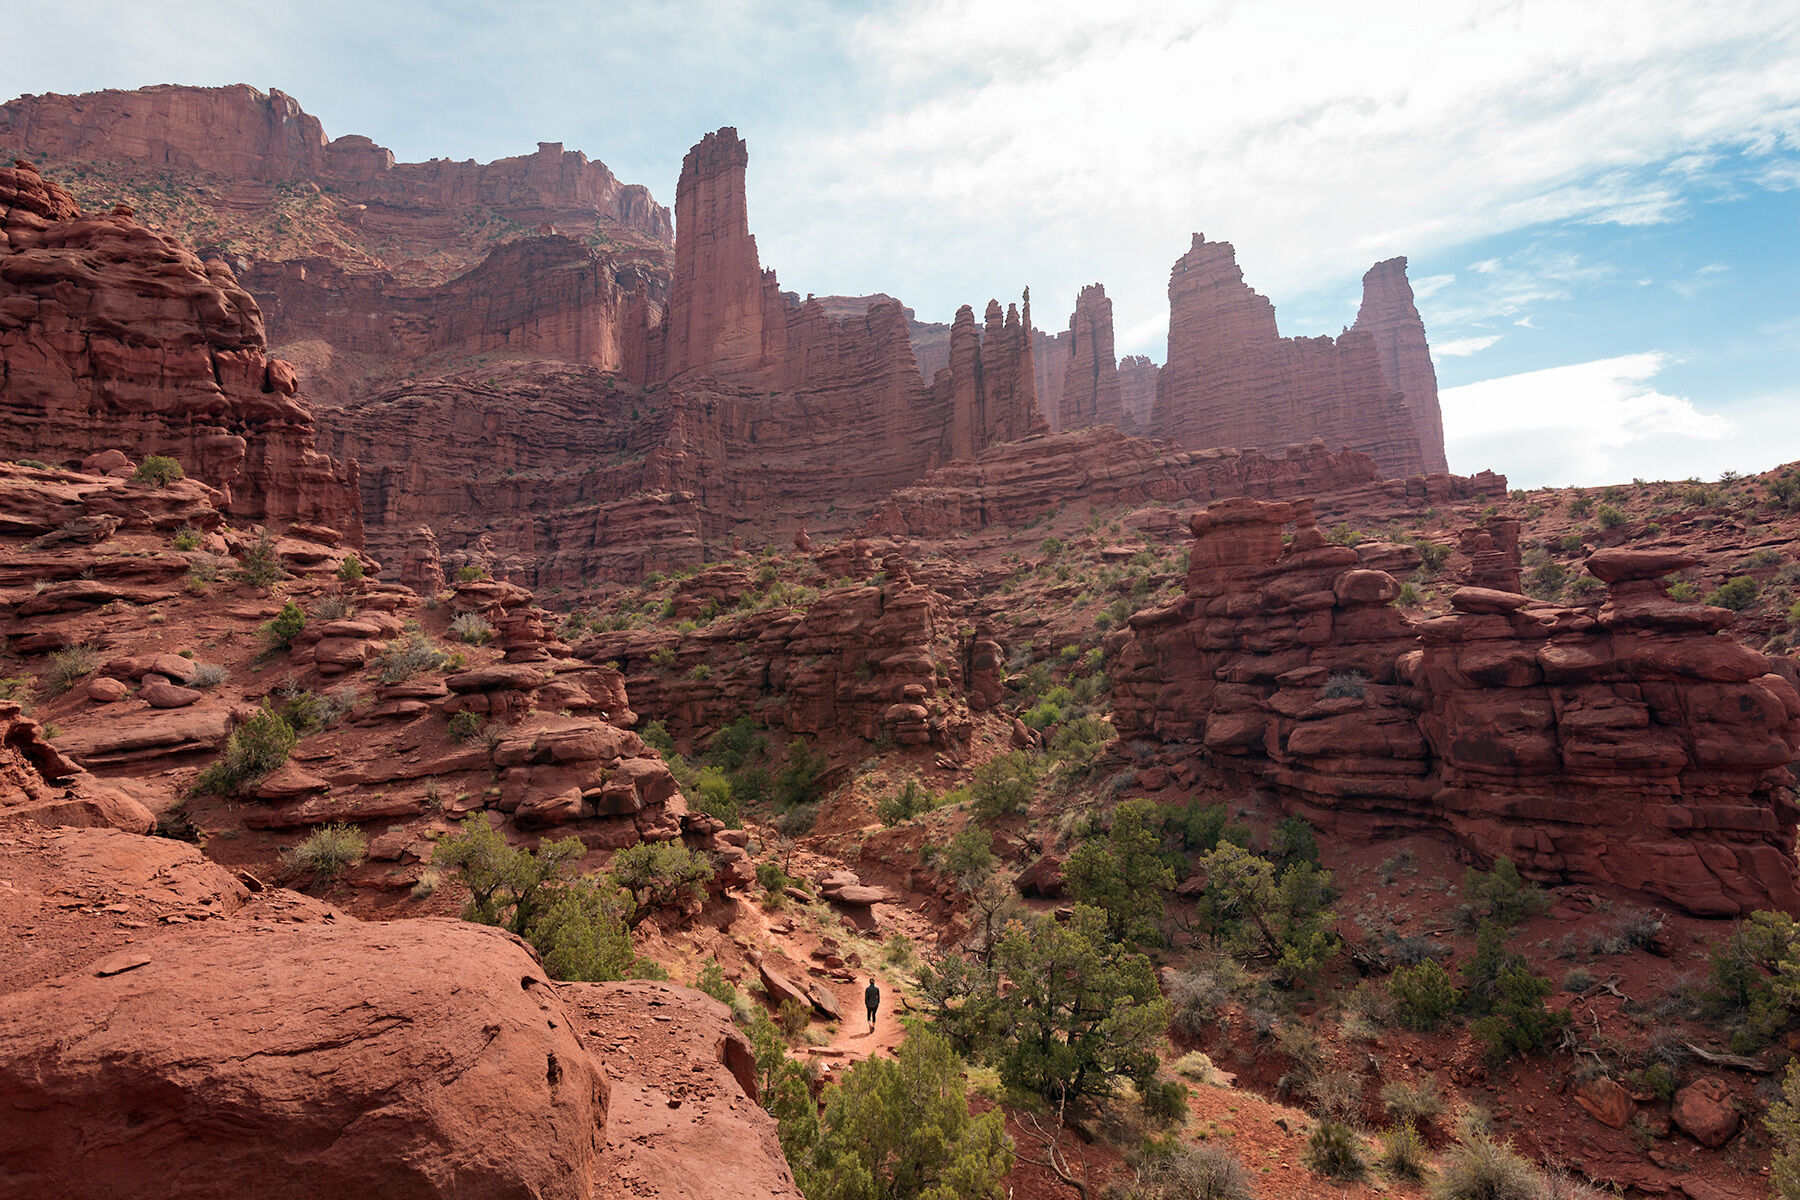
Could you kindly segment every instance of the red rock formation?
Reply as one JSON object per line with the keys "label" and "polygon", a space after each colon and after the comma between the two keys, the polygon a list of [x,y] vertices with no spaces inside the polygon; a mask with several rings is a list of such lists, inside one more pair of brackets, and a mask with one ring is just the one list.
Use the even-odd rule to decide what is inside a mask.
{"label": "red rock formation", "polygon": [[988,446],[1047,431],[1035,399],[1035,373],[1030,351],[1029,298],[1022,321],[1017,307],[1009,305],[1003,321],[998,302],[990,299],[985,315],[985,331],[977,332],[971,307],[961,306],[952,327],[949,366],[938,373],[931,386],[933,404],[949,411],[948,457],[968,461]]}
{"label": "red rock formation", "polygon": [[[640,711],[655,712],[680,733],[717,729],[747,713],[797,734],[847,733],[873,741],[885,737],[902,745],[929,744],[953,751],[966,749],[972,730],[962,693],[965,661],[976,661],[982,687],[988,689],[999,651],[988,636],[960,640],[947,598],[914,580],[910,563],[889,555],[880,581],[828,589],[803,611],[782,607],[732,614],[684,636],[663,628],[598,633],[582,642],[575,652],[592,662],[618,662],[627,673],[628,689]],[[677,615],[695,616],[748,593],[752,580],[746,568],[722,563],[686,580],[675,597]],[[823,550],[817,557],[823,570],[867,574],[868,563],[846,567],[839,561],[845,548],[855,558],[856,544]],[[656,658],[666,649],[675,652],[674,662],[660,665]],[[983,708],[998,697],[984,694]],[[708,668],[696,679],[695,666]]]}
{"label": "red rock formation", "polygon": [[605,165],[555,143],[539,143],[536,153],[484,164],[437,159],[422,163],[395,163],[392,152],[357,134],[327,141],[318,119],[304,112],[293,98],[277,90],[264,93],[242,84],[215,88],[168,85],[76,95],[25,95],[0,107],[0,144],[56,158],[123,161],[235,179],[280,183],[315,181],[354,201],[415,212],[483,204],[522,224],[604,218],[667,241],[670,231],[668,214],[642,186],[621,184]]}
{"label": "red rock formation", "polygon": [[1059,400],[1060,429],[1077,429],[1103,423],[1123,429],[1123,410],[1115,358],[1111,303],[1102,285],[1095,283],[1081,290],[1068,330],[1068,355]]}
{"label": "red rock formation", "polygon": [[341,467],[315,450],[312,415],[296,396],[296,376],[289,363],[267,357],[259,308],[222,262],[203,264],[177,241],[148,231],[126,215],[80,217],[67,192],[25,165],[0,171],[0,360],[0,456],[80,462],[96,451],[126,446],[134,453],[175,457],[189,473],[226,492],[228,513],[250,520],[303,521],[333,525],[360,542],[355,463]]}
{"label": "red rock formation", "polygon": [[764,325],[764,277],[748,222],[744,184],[749,152],[734,128],[726,127],[705,136],[684,158],[676,199],[677,236],[669,306],[662,327],[668,376],[675,377],[696,369],[726,379],[756,377],[765,364]]}
{"label": "red rock formation", "polygon": [[1388,478],[1425,472],[1428,460],[1406,400],[1384,378],[1377,341],[1367,330],[1350,330],[1339,338],[1281,338],[1271,302],[1246,286],[1231,243],[1209,242],[1196,233],[1191,250],[1175,263],[1169,287],[1171,307],[1167,362],[1160,374],[1151,434],[1187,446],[1273,447],[1322,436],[1330,448],[1358,449],[1374,458]]}
{"label": "red rock formation", "polygon": [[1357,451],[1327,452],[1322,442],[1291,448],[1280,458],[1228,449],[1189,451],[1099,427],[992,446],[971,462],[954,462],[889,495],[862,528],[868,533],[938,538],[958,531],[1029,522],[1066,504],[1137,505],[1155,502],[1199,504],[1232,496],[1274,498],[1321,495],[1321,505],[1338,514],[1386,513],[1504,491],[1504,477],[1488,474],[1471,478],[1442,475],[1383,481],[1374,461]]}
{"label": "red rock formation", "polygon": [[1376,264],[1363,277],[1363,299],[1353,329],[1367,331],[1376,341],[1384,378],[1390,387],[1402,394],[1413,420],[1426,472],[1447,471],[1437,380],[1422,320],[1416,307],[1406,271],[1407,259],[1399,256]]}
{"label": "red rock formation", "polygon": [[1064,427],[1061,412],[1061,398],[1069,351],[1069,333],[1065,330],[1052,335],[1042,330],[1033,330],[1033,361],[1039,407],[1051,431],[1059,431]]}
{"label": "red rock formation", "polygon": [[1609,585],[1605,604],[1589,610],[1556,607],[1513,593],[1465,586],[1452,597],[1453,614],[1416,623],[1390,604],[1400,585],[1374,562],[1409,570],[1419,556],[1408,547],[1365,542],[1355,548],[1326,544],[1305,501],[1290,504],[1238,499],[1215,504],[1194,517],[1187,594],[1172,604],[1138,613],[1118,638],[1114,719],[1124,734],[1169,744],[1163,763],[1184,787],[1205,776],[1230,787],[1264,786],[1327,827],[1374,834],[1446,829],[1485,859],[1506,855],[1534,877],[1614,885],[1705,914],[1729,915],[1762,907],[1800,908],[1793,858],[1798,813],[1786,794],[1800,740],[1800,694],[1765,658],[1718,631],[1733,619],[1728,611],[1671,601],[1657,577],[1689,561],[1654,552],[1605,551],[1589,559],[1591,573]]}
{"label": "red rock formation", "polygon": [[1133,355],[1119,360],[1117,373],[1124,424],[1121,431],[1131,433],[1141,433],[1149,428],[1155,401],[1159,369],[1147,356]]}

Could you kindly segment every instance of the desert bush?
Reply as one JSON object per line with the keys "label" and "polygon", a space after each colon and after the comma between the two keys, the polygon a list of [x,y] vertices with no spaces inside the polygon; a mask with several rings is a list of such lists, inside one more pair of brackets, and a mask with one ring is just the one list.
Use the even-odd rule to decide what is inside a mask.
{"label": "desert bush", "polygon": [[364,577],[365,569],[359,556],[352,554],[348,554],[341,561],[337,570],[337,576],[341,581],[352,582],[360,580]]}
{"label": "desert bush", "polygon": [[1145,1082],[1138,1089],[1141,1110],[1149,1123],[1155,1126],[1164,1127],[1185,1122],[1188,1115],[1187,1101],[1190,1090],[1180,1081],[1158,1079]]}
{"label": "desert bush", "polygon": [[705,882],[713,876],[711,862],[703,855],[678,842],[641,842],[616,852],[606,871],[606,880],[629,896],[630,906],[625,918],[628,927],[633,929],[657,909],[677,906],[703,893]]}
{"label": "desert bush", "polygon": [[195,785],[195,791],[231,795],[284,764],[297,741],[295,730],[275,711],[264,708],[230,735],[218,759],[200,774]]}
{"label": "desert bush", "polygon": [[307,620],[305,612],[296,601],[288,600],[276,616],[262,626],[260,632],[263,640],[271,652],[288,650],[305,627]]}
{"label": "desert bush", "polygon": [[1025,751],[1014,751],[994,758],[978,767],[970,787],[973,814],[979,819],[990,820],[1027,810],[1043,768],[1038,757]]}
{"label": "desert bush", "polygon": [[483,567],[472,565],[465,565],[457,569],[454,576],[456,582],[472,582],[486,578],[489,574]]}
{"label": "desert bush", "polygon": [[1507,1145],[1494,1141],[1489,1135],[1480,1134],[1467,1137],[1451,1150],[1430,1190],[1431,1200],[1540,1200],[1543,1182],[1538,1172]]}
{"label": "desert bush", "polygon": [[1524,881],[1510,858],[1498,858],[1491,871],[1483,873],[1472,868],[1464,873],[1463,891],[1475,914],[1509,926],[1547,909],[1550,903],[1542,890]]}
{"label": "desert bush", "polygon": [[706,681],[712,677],[713,671],[709,664],[703,662],[695,664],[689,671],[688,678],[697,681]]}
{"label": "desert bush", "polygon": [[1412,1124],[1431,1121],[1442,1113],[1444,1105],[1442,1096],[1431,1078],[1426,1076],[1416,1084],[1399,1081],[1390,1082],[1382,1087],[1380,1095],[1384,1110],[1396,1122]]}
{"label": "desert bush", "polygon": [[1624,512],[1612,504],[1603,503],[1596,512],[1596,522],[1600,528],[1610,530],[1623,524],[1626,519]]}
{"label": "desert bush", "polygon": [[1760,588],[1756,580],[1748,576],[1736,576],[1724,582],[1706,597],[1706,603],[1710,605],[1740,611],[1750,606],[1759,594]]}
{"label": "desert bush", "polygon": [[229,677],[229,671],[222,664],[197,664],[192,681],[193,685],[200,688],[212,688],[222,685]]}
{"label": "desert bush", "polygon": [[1394,602],[1398,607],[1411,608],[1418,607],[1422,602],[1422,596],[1417,586],[1410,581],[1402,584]]}
{"label": "desert bush", "polygon": [[367,838],[361,829],[351,825],[336,824],[320,827],[282,856],[283,863],[291,870],[312,875],[318,880],[330,880],[362,860],[367,852]]}
{"label": "desert bush", "polygon": [[1236,1158],[1223,1147],[1177,1143],[1164,1153],[1152,1155],[1139,1166],[1134,1183],[1126,1192],[1126,1200],[1253,1200],[1255,1194],[1243,1169]]}
{"label": "desert bush", "polygon": [[738,829],[744,827],[731,779],[720,767],[709,765],[701,768],[695,780],[692,802],[698,811],[724,822],[727,828]]}
{"label": "desert bush", "polygon": [[1429,1147],[1412,1123],[1403,1121],[1382,1135],[1381,1148],[1375,1163],[1381,1171],[1396,1180],[1417,1182],[1423,1180],[1428,1173],[1430,1157]]}
{"label": "desert bush", "polygon": [[264,526],[231,575],[235,581],[260,587],[267,588],[285,578],[288,573],[279,556],[274,535],[268,527]]}
{"label": "desert bush", "polygon": [[457,640],[466,644],[479,645],[487,643],[495,636],[495,629],[486,618],[477,613],[470,612],[457,615],[448,625],[448,634]]}
{"label": "desert bush", "polygon": [[649,654],[650,663],[659,668],[667,669],[673,666],[677,657],[677,652],[674,646],[669,645],[655,647]]}
{"label": "desert bush", "polygon": [[149,483],[159,488],[185,478],[185,473],[178,461],[171,457],[158,455],[153,455],[145,457],[132,475],[133,481]]}
{"label": "desert bush", "polygon": [[459,743],[465,743],[477,737],[483,729],[484,720],[479,714],[472,711],[461,711],[448,718],[447,727],[450,738]]}
{"label": "desert bush", "polygon": [[887,827],[909,820],[932,809],[936,798],[914,778],[908,778],[899,791],[878,801],[876,808],[876,817]]}
{"label": "desert bush", "polygon": [[426,671],[436,670],[445,665],[448,658],[422,630],[413,629],[405,637],[388,642],[374,659],[380,682],[384,684],[398,683]]}
{"label": "desert bush", "polygon": [[775,1019],[783,1034],[790,1040],[797,1038],[809,1025],[811,1018],[809,1007],[794,999],[790,998],[781,1002]]}
{"label": "desert bush", "polygon": [[45,677],[45,684],[52,693],[67,692],[78,682],[95,671],[99,665],[99,654],[95,647],[86,643],[76,643],[51,654],[51,666]]}
{"label": "desert bush", "polygon": [[1367,682],[1367,678],[1358,671],[1333,673],[1321,688],[1319,696],[1323,699],[1350,698],[1363,699]]}
{"label": "desert bush", "polygon": [[1309,1136],[1303,1158],[1307,1168],[1315,1174],[1338,1180],[1360,1180],[1368,1170],[1357,1134],[1351,1126],[1339,1120],[1325,1119],[1318,1122]]}
{"label": "desert bush", "polygon": [[173,548],[178,551],[185,552],[197,549],[201,543],[202,537],[199,531],[189,526],[185,526],[175,532],[172,540]]}
{"label": "desert bush", "polygon": [[1439,1028],[1456,1010],[1462,996],[1448,973],[1432,959],[1413,967],[1403,967],[1395,970],[1388,980],[1388,992],[1395,999],[1397,1020],[1407,1028],[1421,1032],[1428,1032]]}

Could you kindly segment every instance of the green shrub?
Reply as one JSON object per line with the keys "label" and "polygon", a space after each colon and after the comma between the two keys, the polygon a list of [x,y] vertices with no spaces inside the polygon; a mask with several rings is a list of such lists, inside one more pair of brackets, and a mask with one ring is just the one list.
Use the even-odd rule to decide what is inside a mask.
{"label": "green shrub", "polygon": [[1782,1079],[1780,1097],[1769,1105],[1763,1120],[1775,1148],[1770,1167],[1770,1182],[1779,1200],[1800,1200],[1800,1062],[1790,1062]]}
{"label": "green shrub", "polygon": [[879,801],[876,806],[876,816],[885,826],[891,826],[911,819],[934,808],[935,797],[914,778],[908,778],[901,790]]}
{"label": "green shrub", "polygon": [[1420,591],[1414,583],[1407,581],[1402,584],[1394,602],[1396,606],[1406,608],[1417,608],[1422,602],[1422,597]]}
{"label": "green shrub", "polygon": [[333,880],[346,869],[362,861],[367,852],[367,838],[361,829],[351,825],[335,824],[321,827],[283,855],[283,863],[292,871],[312,874],[316,880]]}
{"label": "green shrub", "polygon": [[1187,1104],[1189,1089],[1180,1081],[1159,1079],[1147,1082],[1139,1088],[1140,1106],[1148,1122],[1156,1126],[1166,1126],[1183,1122],[1189,1114]]}
{"label": "green shrub", "polygon": [[229,796],[284,764],[297,741],[297,733],[278,712],[264,708],[229,736],[225,748],[214,763],[200,773],[194,790]]}
{"label": "green shrub", "polygon": [[738,829],[743,827],[738,803],[734,795],[732,782],[723,769],[708,764],[699,771],[695,784],[693,802],[695,808],[700,812],[724,822],[727,828]]}
{"label": "green shrub", "polygon": [[1464,873],[1463,891],[1474,913],[1508,926],[1546,910],[1550,903],[1542,890],[1525,882],[1510,859],[1502,857],[1496,860],[1493,868],[1485,873],[1472,868]]}
{"label": "green shrub", "polygon": [[188,526],[184,526],[173,534],[173,546],[175,550],[185,552],[197,549],[201,543],[202,537],[200,532]]}
{"label": "green shrub", "polygon": [[488,571],[480,566],[466,565],[457,569],[454,577],[457,582],[474,582],[488,577]]}
{"label": "green shrub", "polygon": [[155,455],[144,458],[132,475],[133,481],[149,483],[159,488],[164,487],[171,483],[185,478],[185,473],[178,461],[171,457]]}
{"label": "green shrub", "polygon": [[1396,1001],[1396,1017],[1406,1028],[1421,1032],[1437,1030],[1456,1010],[1461,1000],[1461,994],[1446,971],[1434,961],[1427,961],[1415,966],[1396,969],[1388,981],[1388,992]]}
{"label": "green shrub", "polygon": [[68,691],[78,682],[95,671],[100,664],[98,650],[88,643],[77,643],[52,653],[50,669],[45,677],[45,684],[52,693],[60,693]]}
{"label": "green shrub", "polygon": [[276,616],[260,628],[261,636],[270,651],[287,651],[303,629],[307,621],[306,614],[296,601],[288,600]]}
{"label": "green shrub", "polygon": [[786,762],[769,783],[773,802],[779,812],[786,812],[791,809],[815,806],[822,797],[829,765],[824,756],[818,753],[807,739],[796,737],[788,743]]}
{"label": "green shrub", "polygon": [[342,559],[337,570],[337,576],[340,580],[350,582],[361,580],[364,576],[365,569],[359,556],[350,553]]}
{"label": "green shrub", "polygon": [[1468,1137],[1451,1150],[1430,1190],[1431,1200],[1542,1200],[1543,1180],[1535,1169],[1508,1146],[1495,1142],[1487,1134]]}
{"label": "green shrub", "polygon": [[710,665],[703,662],[697,664],[688,672],[688,678],[697,681],[706,681],[712,677],[713,671]]}
{"label": "green shrub", "polygon": [[675,744],[663,721],[658,718],[646,723],[639,735],[645,743],[665,757],[675,752]]}
{"label": "green shrub", "polygon": [[794,882],[785,873],[778,862],[770,861],[758,864],[755,872],[758,883],[765,892],[779,892]]}
{"label": "green shrub", "polygon": [[631,899],[625,923],[633,929],[656,910],[676,906],[703,894],[705,882],[713,877],[712,865],[704,854],[695,852],[678,841],[670,842],[641,842],[616,852],[606,871],[606,879]]}
{"label": "green shrub", "polygon": [[1350,1181],[1358,1180],[1366,1176],[1367,1168],[1357,1134],[1347,1123],[1332,1119],[1325,1119],[1318,1122],[1309,1136],[1303,1158],[1306,1167],[1315,1174],[1334,1179]]}
{"label": "green shrub", "polygon": [[671,645],[657,646],[650,652],[649,657],[652,664],[661,669],[667,669],[673,666],[677,657],[677,652],[675,647]]}
{"label": "green shrub", "polygon": [[1626,516],[1620,509],[1611,504],[1602,503],[1596,514],[1596,521],[1601,529],[1608,530],[1618,527],[1625,522]]}
{"label": "green shrub", "polygon": [[233,579],[239,582],[265,588],[269,587],[286,577],[288,572],[280,559],[274,535],[268,527],[264,526],[233,572]]}
{"label": "green shrub", "polygon": [[1759,594],[1760,588],[1756,580],[1748,576],[1737,576],[1726,581],[1707,596],[1706,603],[1710,605],[1740,611],[1750,606]]}
{"label": "green shrub", "polygon": [[1027,810],[1043,768],[1038,757],[1023,751],[1014,751],[991,759],[977,768],[970,788],[973,814],[979,819],[990,820]]}
{"label": "green shrub", "polygon": [[1699,588],[1695,583],[1685,580],[1679,580],[1669,585],[1668,592],[1669,598],[1683,603],[1695,601],[1699,596]]}
{"label": "green shrub", "polygon": [[448,720],[447,725],[449,736],[458,743],[465,743],[472,740],[480,734],[485,722],[481,715],[475,712],[465,710],[452,715]]}
{"label": "green shrub", "polygon": [[1708,985],[1704,998],[1711,1015],[1729,1020],[1733,1027],[1733,1049],[1748,1052],[1770,1041],[1789,1027],[1800,1012],[1800,989],[1792,982],[1800,977],[1800,924],[1783,912],[1763,910],[1740,921],[1729,936],[1712,950]]}
{"label": "green shrub", "polygon": [[1364,697],[1367,678],[1361,672],[1351,671],[1332,674],[1321,688],[1319,696],[1323,699],[1352,698],[1360,699]]}

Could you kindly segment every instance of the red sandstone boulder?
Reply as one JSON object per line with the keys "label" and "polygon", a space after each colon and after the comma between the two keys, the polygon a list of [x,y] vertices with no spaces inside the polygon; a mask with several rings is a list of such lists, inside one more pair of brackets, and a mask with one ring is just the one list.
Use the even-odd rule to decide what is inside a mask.
{"label": "red sandstone boulder", "polygon": [[1584,565],[1593,576],[1608,584],[1632,581],[1655,580],[1697,564],[1700,560],[1695,556],[1681,551],[1656,549],[1644,550],[1619,547],[1598,549],[1584,560]]}
{"label": "red sandstone boulder", "polygon": [[1704,1076],[1689,1083],[1676,1092],[1671,1110],[1671,1119],[1676,1126],[1702,1145],[1714,1149],[1721,1147],[1739,1131],[1742,1119],[1729,1088],[1716,1077]]}
{"label": "red sandstone boulder", "polygon": [[608,1085],[539,966],[515,939],[489,928],[453,920],[283,925],[212,923],[134,946],[144,963],[109,974],[98,968],[0,998],[0,1093],[8,1097],[10,1117],[0,1125],[0,1155],[11,1181],[42,1200],[152,1194],[218,1198],[353,1195],[590,1198]]}
{"label": "red sandstone boulder", "polygon": [[1601,1076],[1580,1085],[1574,1094],[1577,1103],[1596,1120],[1610,1128],[1621,1129],[1629,1122],[1637,1107],[1623,1087],[1609,1077]]}

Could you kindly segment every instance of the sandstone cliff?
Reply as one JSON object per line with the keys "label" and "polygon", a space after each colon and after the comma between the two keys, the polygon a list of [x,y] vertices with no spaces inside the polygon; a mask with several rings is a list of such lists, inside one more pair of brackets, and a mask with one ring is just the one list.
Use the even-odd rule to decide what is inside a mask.
{"label": "sandstone cliff", "polygon": [[1367,331],[1376,341],[1384,378],[1389,386],[1403,395],[1417,433],[1425,471],[1447,471],[1436,375],[1423,325],[1406,272],[1407,258],[1399,257],[1376,264],[1363,277],[1363,297],[1353,330]]}
{"label": "sandstone cliff", "polygon": [[251,521],[305,521],[332,525],[361,540],[355,463],[341,466],[315,450],[313,416],[297,396],[297,378],[290,364],[267,356],[260,310],[222,262],[203,263],[178,242],[145,229],[127,212],[83,217],[67,192],[24,163],[0,171],[0,414],[0,457],[55,460],[73,464],[107,448],[175,457],[187,472],[226,492],[226,512]]}
{"label": "sandstone cliff", "polygon": [[1111,304],[1102,285],[1096,283],[1082,289],[1068,327],[1068,352],[1058,406],[1060,428],[1073,429],[1106,423],[1124,431],[1123,409],[1115,355]]}
{"label": "sandstone cliff", "polygon": [[1201,778],[1267,788],[1326,828],[1375,835],[1430,829],[1447,830],[1484,859],[1507,856],[1537,878],[1614,885],[1711,916],[1800,905],[1792,870],[1797,813],[1788,793],[1800,740],[1800,697],[1783,666],[1729,638],[1729,611],[1670,600],[1659,577],[1693,560],[1665,552],[1612,550],[1590,556],[1588,568],[1609,590],[1596,608],[1565,608],[1492,588],[1464,587],[1452,595],[1452,614],[1416,622],[1391,603],[1420,555],[1410,546],[1365,542],[1354,548],[1326,543],[1307,503],[1224,500],[1195,516],[1186,596],[1136,615],[1117,639],[1115,720],[1125,736],[1163,744],[1169,771],[1186,786]]}
{"label": "sandstone cliff", "polygon": [[1442,461],[1441,444],[1430,455],[1420,441],[1419,427],[1404,395],[1384,376],[1378,339],[1367,329],[1352,329],[1339,338],[1281,338],[1271,303],[1246,285],[1230,242],[1209,242],[1196,233],[1190,251],[1177,261],[1171,273],[1168,357],[1160,374],[1150,433],[1185,446],[1273,447],[1318,436],[1333,448],[1357,449],[1371,455],[1389,478],[1419,473]]}

